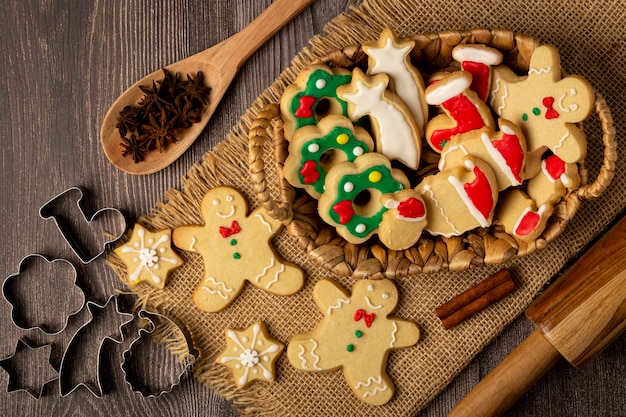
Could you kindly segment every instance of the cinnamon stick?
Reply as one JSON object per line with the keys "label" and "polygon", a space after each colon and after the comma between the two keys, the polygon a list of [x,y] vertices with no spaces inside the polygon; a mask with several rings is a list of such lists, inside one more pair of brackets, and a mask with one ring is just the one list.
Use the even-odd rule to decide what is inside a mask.
{"label": "cinnamon stick", "polygon": [[436,309],[436,314],[442,321],[444,328],[449,329],[457,325],[497,301],[514,291],[516,286],[508,270],[504,269],[490,276],[473,287],[458,295]]}

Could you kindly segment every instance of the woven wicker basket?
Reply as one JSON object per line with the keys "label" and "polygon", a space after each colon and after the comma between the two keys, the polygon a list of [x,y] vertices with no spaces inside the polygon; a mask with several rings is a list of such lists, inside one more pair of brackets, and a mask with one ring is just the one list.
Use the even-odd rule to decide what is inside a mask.
{"label": "woven wicker basket", "polygon": [[[288,232],[295,236],[304,250],[318,263],[340,275],[358,278],[399,278],[413,274],[435,272],[442,270],[462,271],[483,264],[499,264],[516,257],[524,256],[543,248],[560,234],[577,211],[582,201],[596,198],[609,186],[614,174],[617,146],[611,113],[604,99],[596,92],[595,111],[600,121],[604,151],[602,164],[595,180],[590,183],[584,162],[579,164],[581,184],[578,189],[569,191],[554,207],[554,211],[543,234],[534,241],[523,242],[504,232],[501,225],[495,224],[487,228],[476,229],[457,237],[433,237],[425,233],[413,247],[402,251],[389,250],[374,237],[360,245],[351,244],[338,235],[333,227],[325,224],[317,215],[317,202],[302,190],[296,190],[283,178],[282,169],[288,153],[288,143],[284,137],[278,104],[269,104],[259,113],[250,130],[250,172],[259,202],[271,216],[282,221],[287,227]],[[504,57],[503,63],[523,74],[527,72],[531,54],[540,43],[534,38],[504,30],[473,29],[468,31],[452,31],[420,34],[412,37],[416,44],[410,58],[424,71],[431,72],[448,67],[454,61],[450,53],[456,45],[468,43],[486,44],[501,51]],[[331,53],[312,62],[348,68],[367,66],[367,57],[359,46],[351,46]],[[273,150],[273,169],[267,160],[268,148]]]}

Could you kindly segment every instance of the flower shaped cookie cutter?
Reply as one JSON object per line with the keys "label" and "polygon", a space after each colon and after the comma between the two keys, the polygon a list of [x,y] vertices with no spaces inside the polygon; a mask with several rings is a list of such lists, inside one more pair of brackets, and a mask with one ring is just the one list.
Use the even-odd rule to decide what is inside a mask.
{"label": "flower shaped cookie cutter", "polygon": [[[107,207],[97,210],[92,216],[88,217],[82,204],[84,193],[79,187],[71,187],[51,199],[40,208],[39,214],[42,219],[53,219],[62,235],[72,250],[79,258],[83,264],[88,264],[104,253],[107,244],[117,241],[123,234],[126,228],[126,221],[122,212],[112,207]],[[114,231],[107,231],[107,227],[113,227]]]}
{"label": "flower shaped cookie cutter", "polygon": [[[29,254],[21,260],[18,268],[18,272],[7,277],[2,286],[3,297],[11,306],[11,317],[14,324],[25,331],[37,328],[48,334],[58,334],[64,331],[67,326],[70,317],[82,310],[86,302],[84,293],[76,283],[78,275],[76,269],[71,262],[61,259],[48,260],[45,256],[38,254]],[[59,281],[65,277],[71,277],[72,289],[76,289],[73,294],[66,289],[70,286],[59,285]],[[31,308],[27,293],[42,293],[37,295],[36,308]],[[58,319],[60,306],[69,309],[64,315],[64,320]],[[45,297],[50,297],[50,302],[46,302]]]}
{"label": "flower shaped cookie cutter", "polygon": [[[149,327],[140,329],[137,337],[123,354],[123,360],[121,366],[125,376],[126,381],[132,390],[139,393],[145,397],[154,398],[170,392],[179,384],[188,370],[192,368],[201,353],[194,347],[191,333],[185,325],[162,314],[141,309],[137,314],[138,317],[149,321]],[[185,352],[182,353],[182,361],[177,362],[180,368],[180,372],[169,382],[163,387],[152,386],[137,375],[133,364],[136,359],[136,354],[141,348],[142,342],[151,341],[150,337],[160,326],[165,326],[170,333],[180,332],[184,340]]]}

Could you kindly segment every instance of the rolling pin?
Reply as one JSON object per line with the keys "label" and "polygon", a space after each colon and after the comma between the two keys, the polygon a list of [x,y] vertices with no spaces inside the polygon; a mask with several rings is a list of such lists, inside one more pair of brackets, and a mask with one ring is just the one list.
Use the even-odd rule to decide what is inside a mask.
{"label": "rolling pin", "polygon": [[526,310],[526,317],[536,325],[536,330],[530,335],[451,410],[448,417],[483,417],[500,416],[533,384],[549,369],[563,357],[577,368],[582,368],[588,363],[626,329],[626,217],[624,217],[581,257]]}

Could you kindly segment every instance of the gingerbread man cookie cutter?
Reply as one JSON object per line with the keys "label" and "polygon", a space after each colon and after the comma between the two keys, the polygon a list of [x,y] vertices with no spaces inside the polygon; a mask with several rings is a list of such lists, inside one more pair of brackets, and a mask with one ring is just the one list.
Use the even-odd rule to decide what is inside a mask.
{"label": "gingerbread man cookie cutter", "polygon": [[[138,337],[132,341],[129,347],[122,354],[123,358],[121,366],[125,376],[125,380],[132,390],[139,393],[144,397],[155,398],[172,391],[181,382],[183,378],[196,362],[201,352],[194,347],[192,335],[187,327],[178,321],[161,314],[142,309],[137,314],[138,317],[149,321],[149,328],[141,328],[138,333]],[[178,331],[182,334],[185,344],[186,351],[182,353],[182,360],[178,364],[180,367],[180,371],[174,378],[172,382],[167,384],[165,388],[151,386],[144,380],[132,372],[134,371],[132,364],[134,353],[141,341],[146,339],[150,340],[151,335],[162,325],[171,325],[174,330]]]}
{"label": "gingerbread man cookie cutter", "polygon": [[[57,227],[72,250],[79,258],[83,264],[88,264],[104,253],[107,245],[120,239],[126,229],[126,221],[122,212],[112,207],[100,208],[89,218],[82,204],[84,193],[79,187],[71,187],[51,199],[40,208],[39,214],[42,219],[52,218],[55,222]],[[108,226],[109,224],[114,226],[114,231],[110,232],[99,225]],[[74,204],[80,213],[75,213]],[[92,229],[99,229],[100,235],[96,236],[98,231]]]}
{"label": "gingerbread man cookie cutter", "polygon": [[[20,261],[17,273],[8,276],[3,283],[2,288],[3,297],[11,306],[11,320],[19,328],[23,330],[39,329],[46,334],[55,335],[63,332],[66,328],[70,317],[81,311],[86,303],[84,292],[76,283],[78,275],[76,269],[71,262],[61,259],[48,260],[45,256],[38,254],[29,254]],[[44,302],[40,308],[29,310],[36,310],[34,314],[24,311],[29,307],[26,297],[21,295],[20,291],[27,287],[28,281],[37,278],[47,277],[49,283],[40,287],[50,289],[43,295],[49,295],[56,288],[60,288],[58,281],[63,274],[72,276],[73,289],[78,289],[74,292],[80,295],[80,302],[72,303],[78,297],[66,290],[58,296],[69,296],[66,302],[54,304],[54,306],[62,305],[69,308],[63,321],[51,322],[47,316],[58,315],[58,311],[48,311],[53,305]],[[75,303],[78,308],[71,308]]]}

